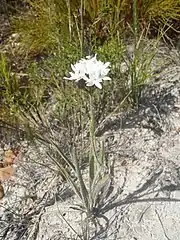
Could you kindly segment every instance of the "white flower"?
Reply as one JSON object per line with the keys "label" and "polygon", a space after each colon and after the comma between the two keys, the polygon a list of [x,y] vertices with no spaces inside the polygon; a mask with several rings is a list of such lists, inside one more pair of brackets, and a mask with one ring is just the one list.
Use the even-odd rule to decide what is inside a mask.
{"label": "white flower", "polygon": [[84,64],[79,62],[80,63],[77,63],[74,65],[71,64],[71,67],[74,72],[75,73],[71,72],[70,73],[71,77],[67,78],[68,77],[64,77],[64,79],[71,80],[79,81],[80,80],[84,78],[85,74]]}
{"label": "white flower", "polygon": [[75,65],[71,65],[71,67],[74,72],[70,72],[70,76],[69,78],[65,77],[64,79],[73,80],[77,81],[76,82],[82,79],[85,81],[86,86],[92,86],[94,85],[100,89],[102,88],[102,85],[101,84],[103,80],[111,80],[111,78],[106,75],[110,72],[110,68],[107,68],[111,65],[110,64],[109,62],[105,63],[102,62],[97,60],[96,55],[93,57],[87,56],[86,59],[82,59],[77,63]]}

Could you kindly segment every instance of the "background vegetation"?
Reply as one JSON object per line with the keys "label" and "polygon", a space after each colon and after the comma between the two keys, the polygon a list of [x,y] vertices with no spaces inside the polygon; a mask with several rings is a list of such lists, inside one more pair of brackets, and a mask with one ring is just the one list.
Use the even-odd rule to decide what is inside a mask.
{"label": "background vegetation", "polygon": [[[105,87],[101,96],[97,93],[96,99],[98,108],[97,113],[97,119],[102,118],[117,107],[126,97],[126,107],[130,103],[137,104],[138,89],[145,83],[148,77],[147,70],[147,66],[141,66],[146,57],[146,65],[151,61],[153,54],[149,57],[147,47],[145,44],[145,37],[159,37],[159,30],[163,28],[166,33],[163,38],[167,40],[169,39],[168,33],[176,35],[178,31],[180,16],[180,5],[179,1],[173,0],[141,0],[137,1],[123,0],[83,0],[79,1],[69,0],[44,0],[8,1],[2,1],[4,14],[8,16],[11,22],[12,32],[16,33],[15,44],[1,56],[1,83],[2,87],[1,102],[8,108],[16,112],[18,107],[31,104],[29,98],[42,103],[41,99],[49,99],[52,92],[61,99],[59,108],[66,109],[63,113],[62,119],[66,119],[68,115],[72,114],[72,109],[80,101],[79,90],[75,89],[63,80],[63,76],[67,75],[71,64],[78,60],[82,56],[91,55],[97,52],[102,60],[112,62],[112,81],[109,86]],[[125,60],[128,70],[124,74],[120,69],[121,64]],[[40,96],[33,96],[37,82],[38,88],[42,88]],[[127,51],[127,45],[134,44],[134,49],[131,54]],[[134,78],[132,87],[128,86],[129,76]],[[141,60],[138,53],[143,50],[145,54]],[[135,71],[140,68],[137,78]],[[135,95],[129,93],[134,88]],[[135,83],[140,76],[140,82]],[[81,99],[84,102],[85,95]],[[113,88],[113,92],[108,90]],[[16,105],[12,107],[12,103]]]}

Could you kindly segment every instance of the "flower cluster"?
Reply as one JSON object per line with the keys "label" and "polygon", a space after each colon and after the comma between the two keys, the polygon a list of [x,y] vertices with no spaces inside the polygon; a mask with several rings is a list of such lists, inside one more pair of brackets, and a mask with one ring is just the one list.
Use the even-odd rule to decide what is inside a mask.
{"label": "flower cluster", "polygon": [[107,68],[111,65],[110,64],[109,62],[104,63],[96,59],[96,55],[93,57],[87,56],[86,59],[81,59],[80,61],[73,65],[71,65],[73,72],[70,72],[70,76],[69,78],[65,77],[63,78],[65,79],[78,81],[83,79],[85,82],[86,86],[92,86],[94,85],[101,90],[102,86],[101,84],[103,80],[111,80],[111,78],[106,75],[110,72],[110,68]]}

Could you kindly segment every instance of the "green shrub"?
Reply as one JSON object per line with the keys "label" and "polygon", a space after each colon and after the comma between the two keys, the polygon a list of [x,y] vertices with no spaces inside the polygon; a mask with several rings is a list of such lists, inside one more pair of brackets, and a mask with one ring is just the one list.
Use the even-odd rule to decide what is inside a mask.
{"label": "green shrub", "polygon": [[67,18],[67,6],[66,1],[42,0],[38,1],[34,1],[28,0],[27,2],[29,5],[29,10],[20,16],[14,18],[13,22],[15,30],[21,34],[22,43],[24,48],[23,50],[25,54],[37,55],[42,52],[48,49],[52,49],[57,45],[61,44],[61,38],[68,34],[69,32],[68,24],[66,24]]}
{"label": "green shrub", "polygon": [[[93,46],[98,45],[102,45],[112,37],[117,35],[123,37],[124,33],[130,32],[129,26],[135,24],[139,25],[141,31],[152,23],[152,28],[157,27],[162,27],[166,24],[171,25],[172,21],[178,21],[180,18],[180,9],[178,1],[174,0],[163,0],[165,1],[147,0],[137,1],[137,5],[133,4],[128,0],[109,0],[105,2],[101,0],[97,1],[91,0],[86,1],[44,0],[37,1],[35,0],[28,0],[29,10],[14,20],[15,31],[20,32],[22,41],[24,48],[24,52],[28,54],[37,55],[43,51],[62,45],[62,38],[68,38],[73,41],[77,39],[84,47],[89,49]],[[154,26],[156,21],[159,25]]]}

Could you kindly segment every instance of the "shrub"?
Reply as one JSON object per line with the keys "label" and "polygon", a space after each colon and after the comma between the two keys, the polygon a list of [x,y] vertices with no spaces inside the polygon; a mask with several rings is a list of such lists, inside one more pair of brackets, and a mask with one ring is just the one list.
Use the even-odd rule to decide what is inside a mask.
{"label": "shrub", "polygon": [[133,5],[130,0],[109,0],[105,2],[101,0],[97,1],[92,0],[84,1],[44,0],[36,1],[28,0],[29,10],[14,20],[15,30],[20,33],[25,52],[29,54],[36,55],[48,49],[51,49],[55,46],[62,45],[61,39],[69,37],[69,39],[73,41],[77,38],[84,47],[83,51],[91,51],[91,47],[97,45],[102,45],[112,37],[116,35],[120,36],[130,31],[129,27],[136,23],[139,27],[141,32],[144,28],[148,29],[151,24],[150,30],[155,28],[163,27],[165,23],[169,26],[180,19],[180,9],[178,1],[174,0],[169,0],[159,1],[153,0],[149,1],[145,0],[139,1],[133,1]]}

